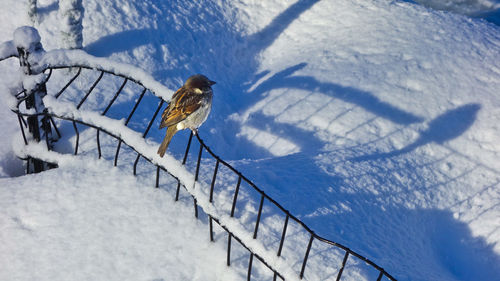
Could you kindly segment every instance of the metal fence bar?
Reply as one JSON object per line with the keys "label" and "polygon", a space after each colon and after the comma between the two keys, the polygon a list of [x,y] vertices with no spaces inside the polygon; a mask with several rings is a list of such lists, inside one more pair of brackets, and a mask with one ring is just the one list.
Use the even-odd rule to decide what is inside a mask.
{"label": "metal fence bar", "polygon": [[280,241],[280,243],[279,248],[277,254],[278,257],[282,255],[281,254],[285,238],[288,225],[289,217],[289,215],[286,215],[285,223],[284,224],[282,234]]}
{"label": "metal fence bar", "polygon": [[[50,79],[51,75],[52,77],[53,69],[52,68],[48,69],[49,71],[49,73],[46,78],[45,78],[43,83],[46,84],[46,82]],[[47,70],[42,71],[44,72]]]}
{"label": "metal fence bar", "polygon": [[119,153],[121,146],[122,140],[118,140],[118,143],[115,155],[114,161],[114,165],[116,168],[117,164]]}
{"label": "metal fence bar", "polygon": [[[102,156],[100,141],[100,129],[97,129],[96,136],[96,140],[98,151],[98,158],[99,160]],[[135,173],[134,174],[135,176]]]}
{"label": "metal fence bar", "polygon": [[127,126],[132,116],[135,112],[138,106],[145,94],[145,93],[147,90],[148,89],[144,88],[135,104],[132,110],[126,120],[125,125],[126,126]]}
{"label": "metal fence bar", "polygon": [[47,150],[51,150],[52,148],[49,142],[49,131],[51,132],[49,120],[47,115],[45,115],[42,119],[42,127],[44,127],[44,131],[45,139]]}
{"label": "metal fence bar", "polygon": [[213,220],[221,226],[227,233],[231,235],[232,239],[233,238],[240,243],[241,246],[245,248],[248,252],[252,254],[258,259],[269,269],[273,272],[276,272],[279,278],[280,277],[283,281],[284,279],[284,278],[279,272],[275,270],[261,257],[256,253],[253,252],[247,245],[242,242],[242,240],[229,231],[229,229],[225,226],[221,224],[217,218],[213,218]]}
{"label": "metal fence bar", "polygon": [[73,127],[75,131],[76,137],[75,148],[74,155],[77,155],[78,154],[79,140],[79,132],[75,121],[71,122],[73,123]]}
{"label": "metal fence bar", "polygon": [[136,175],[137,175],[137,165],[141,156],[141,154],[137,153],[137,156],[134,162],[133,169],[133,174]]}
{"label": "metal fence bar", "polygon": [[56,132],[58,136],[58,138],[61,138],[61,136],[60,132],[57,127],[52,117],[53,116],[49,116],[49,119]]}
{"label": "metal fence bar", "polygon": [[378,276],[377,281],[381,281],[381,280],[383,276],[383,273],[384,272],[380,271]]}
{"label": "metal fence bar", "polygon": [[20,116],[22,122],[25,128],[28,128],[28,126],[27,122],[21,114],[18,114],[18,116]]}
{"label": "metal fence bar", "polygon": [[[22,117],[20,116],[22,115],[18,115],[19,124],[21,129],[22,134],[25,145],[28,145],[28,143],[24,129],[23,124],[22,120],[23,121],[24,121]],[[29,164],[29,161],[28,162]]]}
{"label": "metal fence bar", "polygon": [[198,210],[197,199],[193,197],[194,205],[195,218],[199,219],[198,218]]}
{"label": "metal fence bar", "polygon": [[211,184],[210,193],[209,202],[212,203],[213,203],[213,196],[214,190],[216,179],[217,174],[219,165],[219,161],[217,159],[216,163],[212,180]]}
{"label": "metal fence bar", "polygon": [[[149,122],[147,127],[142,136],[144,138],[146,137],[150,129],[160,110],[164,102],[161,98],[160,101],[156,110],[153,115],[152,119]],[[137,153],[137,156],[133,166],[133,174],[136,175],[137,173],[137,165],[141,155],[140,153]]]}
{"label": "metal fence bar", "polygon": [[143,134],[143,138],[145,138],[147,135],[151,127],[159,112],[164,102],[161,98],[160,101],[156,110],[154,114],[147,127],[147,128]]}
{"label": "metal fence bar", "polygon": [[82,67],[80,67],[79,66],[78,71],[63,88],[58,92],[55,96],[56,99],[60,97],[60,96],[73,82],[80,74],[82,69]]}
{"label": "metal fence bar", "polygon": [[185,164],[187,160],[188,155],[190,148],[192,140],[193,134],[192,130],[190,133],[190,134],[186,149],[182,163],[182,165],[186,165]]}
{"label": "metal fence bar", "polygon": [[228,233],[227,251],[227,266],[230,266],[231,262],[230,255],[231,257],[231,242],[232,234],[230,233]]}
{"label": "metal fence bar", "polygon": [[79,109],[81,106],[86,100],[90,94],[94,89],[102,78],[105,72],[101,71],[100,75],[90,88],[86,94],[79,103],[76,108]]}
{"label": "metal fence bar", "polygon": [[[24,100],[22,99],[26,98],[26,89],[24,89],[18,93],[14,95],[18,100],[19,101]],[[19,97],[23,94],[25,95],[23,97]]]}
{"label": "metal fence bar", "polygon": [[178,181],[177,188],[176,190],[175,201],[178,201],[179,197],[180,188],[181,184],[179,180]]}
{"label": "metal fence bar", "polygon": [[201,159],[202,154],[203,150],[203,146],[201,145],[200,144],[200,148],[197,160],[197,162],[195,174],[195,182],[198,181],[199,172]]}
{"label": "metal fence bar", "polygon": [[236,204],[237,199],[241,182],[241,176],[239,176],[235,191],[232,204],[231,213],[231,217],[234,217],[234,215]]}
{"label": "metal fence bar", "polygon": [[349,256],[349,251],[346,251],[346,252],[343,259],[341,267],[339,270],[336,280],[336,281],[340,281],[342,275],[347,261]]}
{"label": "metal fence bar", "polygon": [[303,278],[306,266],[309,254],[311,249],[312,243],[314,239],[314,235],[312,234],[311,233],[311,237],[308,244],[305,256],[303,261],[302,268],[300,274],[300,279],[302,279]]}
{"label": "metal fence bar", "polygon": [[210,237],[210,241],[213,242],[214,242],[214,238],[213,225],[213,220],[211,216],[209,216],[209,225]]}
{"label": "metal fence bar", "polygon": [[253,237],[253,239],[256,239],[257,237],[258,230],[261,218],[263,206],[265,197],[263,196],[265,195],[261,195],[260,205],[259,206],[258,215],[256,221]]}
{"label": "metal fence bar", "polygon": [[[196,168],[195,177],[193,185],[193,189],[196,185],[196,183],[198,180],[200,166],[202,151],[203,151],[203,147],[204,146],[200,145],[200,148],[198,156]],[[194,201],[195,215],[196,218],[198,218],[198,211],[197,202],[196,198],[193,197]]]}
{"label": "metal fence bar", "polygon": [[27,164],[26,162],[26,173],[29,174],[30,174],[30,163],[31,157],[27,157],[26,160]]}
{"label": "metal fence bar", "polygon": [[250,281],[251,279],[252,266],[254,254],[251,251],[250,255],[248,268],[247,281]]}
{"label": "metal fence bar", "polygon": [[102,113],[101,115],[105,115],[117,98],[119,94],[120,94],[128,80],[128,78],[125,78],[122,84],[119,89],[115,94],[110,102],[106,108]]}
{"label": "metal fence bar", "polygon": [[[350,253],[350,255],[352,255],[358,258],[364,262],[368,264],[378,270],[384,273],[385,276],[389,279],[395,281],[396,279],[385,271],[384,269],[376,264],[372,261],[361,255],[342,245],[335,243],[337,246],[338,247],[344,249]],[[326,243],[332,244],[333,242],[327,240],[325,241],[329,241]]]}
{"label": "metal fence bar", "polygon": [[159,188],[159,184],[160,170],[160,166],[156,166],[157,168],[156,172],[156,176],[155,187],[158,188]]}

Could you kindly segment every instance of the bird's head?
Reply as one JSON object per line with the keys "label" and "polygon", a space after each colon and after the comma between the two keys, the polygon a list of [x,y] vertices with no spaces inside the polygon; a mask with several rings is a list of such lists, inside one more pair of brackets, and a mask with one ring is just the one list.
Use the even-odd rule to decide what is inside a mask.
{"label": "bird's head", "polygon": [[192,76],[187,79],[184,85],[187,88],[197,88],[202,90],[203,89],[209,88],[213,85],[217,83],[215,82],[210,80],[205,76],[201,74],[197,74]]}

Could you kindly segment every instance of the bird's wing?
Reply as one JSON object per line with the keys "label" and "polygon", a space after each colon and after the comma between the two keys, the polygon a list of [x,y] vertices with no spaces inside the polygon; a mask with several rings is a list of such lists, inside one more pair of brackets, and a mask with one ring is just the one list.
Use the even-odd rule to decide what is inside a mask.
{"label": "bird's wing", "polygon": [[202,100],[203,96],[183,87],[174,94],[171,101],[167,107],[162,114],[162,121],[160,125],[160,128],[171,126],[176,124],[183,120],[192,113],[198,109],[201,105]]}

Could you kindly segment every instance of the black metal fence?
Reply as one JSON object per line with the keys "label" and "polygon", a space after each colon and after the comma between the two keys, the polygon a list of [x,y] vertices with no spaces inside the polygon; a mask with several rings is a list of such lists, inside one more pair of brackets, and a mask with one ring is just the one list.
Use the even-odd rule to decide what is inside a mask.
{"label": "black metal fence", "polygon": [[[187,139],[184,152],[178,155],[179,162],[194,174],[194,185],[204,188],[211,206],[228,206],[222,211],[226,217],[235,218],[242,201],[256,201],[255,216],[245,221],[245,226],[252,238],[267,246],[266,251],[273,251],[276,258],[287,262],[293,269],[297,277],[301,279],[313,273],[308,265],[311,255],[316,252],[330,250],[340,257],[336,264],[327,265],[333,273],[328,275],[328,280],[341,280],[344,275],[349,261],[353,261],[357,265],[364,264],[371,268],[373,280],[397,280],[372,261],[343,245],[319,236],[304,223],[272,198],[239,171],[215,154],[205,143],[200,136],[191,133]],[[164,166],[155,162],[152,157],[140,153],[137,148],[111,129],[77,118],[57,114],[45,108],[37,108],[35,113],[24,110],[34,106],[32,101],[47,94],[59,99],[74,85],[83,72],[92,73],[94,82],[83,85],[88,88],[76,99],[74,94],[70,100],[79,111],[105,77],[113,79],[118,86],[115,92],[102,94],[111,98],[100,107],[100,115],[107,116],[127,85],[132,85],[127,91],[136,91],[135,100],[128,106],[129,110],[123,110],[124,106],[120,106],[120,112],[111,113],[113,119],[124,119],[124,126],[141,133],[142,138],[148,138],[153,125],[159,123],[159,113],[166,102],[136,79],[110,71],[81,64],[73,65],[69,62],[67,66],[46,66],[43,70],[47,77],[35,89],[23,90],[15,96],[18,100],[17,109],[13,109],[18,118],[25,145],[30,139],[27,129],[36,141],[44,140],[49,151],[57,147],[56,142],[62,135],[58,127],[72,128],[75,136],[71,153],[79,155],[81,130],[88,128],[95,130],[95,148],[99,158],[104,157],[101,141],[103,135],[110,136],[116,142],[116,149],[111,159],[116,166],[125,147],[130,148],[136,155],[132,165],[132,172],[137,175],[137,168],[141,159],[152,165],[155,170],[155,187],[161,187],[160,178],[165,173],[174,181],[175,201],[179,200],[181,185],[186,190],[190,190],[181,180]],[[210,241],[216,241],[214,221],[227,237],[227,266],[233,265],[234,241],[247,251],[248,256],[247,269],[247,281],[254,276],[255,258],[268,269],[274,280],[284,280],[288,273],[280,272],[280,268],[275,261],[271,261],[247,243],[248,239],[242,237],[236,233],[219,217],[212,216],[202,208],[196,198],[190,194],[194,203],[194,214],[197,219],[201,212],[206,213]],[[271,209],[274,218],[282,218],[281,227],[275,229],[275,244],[262,241],[269,238],[258,229],[262,225],[264,210]],[[226,196],[216,196],[219,186],[216,182],[223,168],[225,176],[235,179],[233,188],[225,186]],[[34,155],[27,157],[27,172],[39,172],[52,166],[39,160]],[[283,249],[289,242],[295,253],[302,253],[298,262],[284,256]],[[301,243],[288,239],[292,222],[305,240]],[[68,77],[67,82],[56,85],[49,84],[55,72],[62,73],[60,77]],[[140,115],[140,119],[131,126],[131,122],[136,115]],[[254,194],[252,196],[242,196],[242,192]],[[141,106],[147,98],[147,106]],[[19,51],[20,58],[26,53]],[[93,112],[99,108],[91,108]],[[239,266],[243,265],[240,258]],[[303,245],[303,249],[298,248]]]}

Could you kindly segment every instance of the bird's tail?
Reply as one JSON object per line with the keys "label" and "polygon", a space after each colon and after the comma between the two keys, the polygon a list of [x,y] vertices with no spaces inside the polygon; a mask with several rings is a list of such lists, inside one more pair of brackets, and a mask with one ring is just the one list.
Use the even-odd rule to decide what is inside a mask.
{"label": "bird's tail", "polygon": [[159,148],[157,153],[161,156],[159,157],[163,157],[170,142],[172,138],[177,131],[176,125],[173,125],[169,127],[168,126],[166,134]]}

